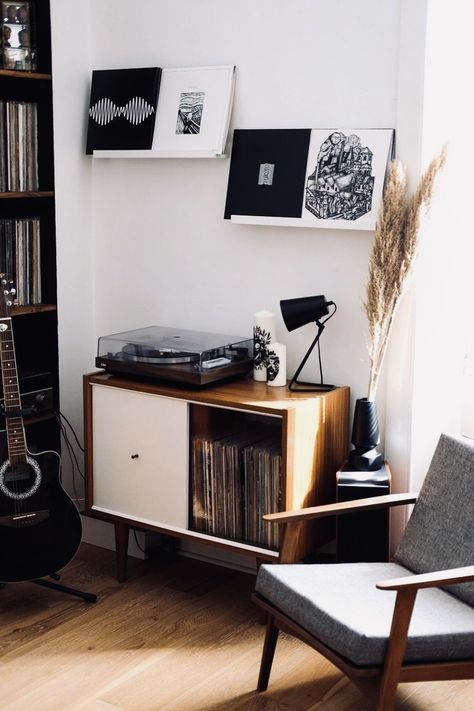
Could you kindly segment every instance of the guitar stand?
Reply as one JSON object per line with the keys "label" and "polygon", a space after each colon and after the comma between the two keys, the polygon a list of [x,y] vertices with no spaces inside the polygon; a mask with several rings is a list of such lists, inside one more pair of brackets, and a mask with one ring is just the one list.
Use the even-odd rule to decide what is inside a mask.
{"label": "guitar stand", "polygon": [[[83,591],[48,580],[42,579],[38,579],[31,581],[35,584],[69,594],[81,598],[90,603],[97,602],[97,595]],[[56,573],[49,575],[49,577],[56,581],[60,580],[60,576]]]}
{"label": "guitar stand", "polygon": [[[50,580],[41,579],[31,580],[32,583],[78,597],[79,597],[90,603],[97,602],[97,595],[66,586]],[[56,581],[60,580],[60,575],[56,573],[49,575],[49,577]],[[8,584],[2,582],[0,585],[0,589],[2,589]]]}

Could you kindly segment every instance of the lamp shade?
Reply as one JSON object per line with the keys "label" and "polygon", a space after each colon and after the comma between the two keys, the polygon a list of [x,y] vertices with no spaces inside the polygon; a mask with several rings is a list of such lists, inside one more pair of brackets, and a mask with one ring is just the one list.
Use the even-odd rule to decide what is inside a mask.
{"label": "lamp shade", "polygon": [[316,321],[329,313],[328,306],[334,302],[328,302],[323,295],[312,296],[289,299],[280,301],[280,306],[285,325],[289,332],[307,324]]}

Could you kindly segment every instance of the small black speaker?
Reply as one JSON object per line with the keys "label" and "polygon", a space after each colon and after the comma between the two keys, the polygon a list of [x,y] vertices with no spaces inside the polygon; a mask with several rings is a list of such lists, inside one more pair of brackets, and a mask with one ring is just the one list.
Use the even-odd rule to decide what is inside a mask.
{"label": "small black speaker", "polygon": [[[341,515],[337,517],[337,563],[360,562],[383,562],[389,560],[389,508]],[[347,462],[337,473],[337,502],[344,502],[389,494],[391,486],[391,477],[388,465],[385,462],[380,470],[370,472],[366,471],[353,471]]]}

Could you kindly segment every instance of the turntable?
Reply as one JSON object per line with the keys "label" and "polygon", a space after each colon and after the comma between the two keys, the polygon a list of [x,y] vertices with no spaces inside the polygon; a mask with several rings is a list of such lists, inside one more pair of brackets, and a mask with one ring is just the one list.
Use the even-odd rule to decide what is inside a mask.
{"label": "turntable", "polygon": [[113,374],[123,374],[173,382],[179,382],[197,386],[203,386],[248,373],[253,368],[253,339],[242,337],[155,326],[99,337],[96,365]]}

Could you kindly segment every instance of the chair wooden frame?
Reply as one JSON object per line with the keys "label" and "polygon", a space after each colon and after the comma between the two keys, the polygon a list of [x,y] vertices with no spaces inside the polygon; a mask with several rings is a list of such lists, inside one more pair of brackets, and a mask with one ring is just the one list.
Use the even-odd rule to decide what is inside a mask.
{"label": "chair wooden frame", "polygon": [[[267,612],[267,625],[257,688],[261,692],[267,689],[279,630],[287,632],[307,643],[339,668],[365,693],[373,699],[377,711],[391,711],[394,707],[398,682],[468,679],[474,678],[474,659],[450,662],[403,664],[409,626],[417,592],[421,588],[436,587],[463,582],[474,581],[474,566],[412,575],[380,582],[375,586],[382,590],[391,590],[397,593],[384,665],[375,667],[358,667],[328,647],[283,613],[257,592],[252,595],[252,600]],[[282,541],[278,563],[296,563],[297,541],[302,527],[306,521],[330,515],[337,515],[415,503],[418,494],[392,494],[383,496],[308,508],[295,511],[264,515],[263,519],[283,525]]]}

